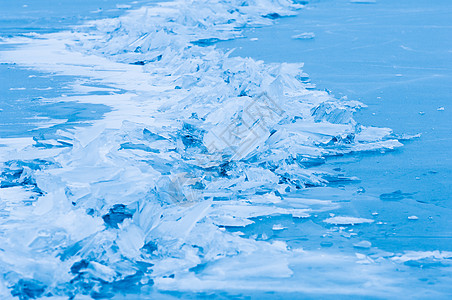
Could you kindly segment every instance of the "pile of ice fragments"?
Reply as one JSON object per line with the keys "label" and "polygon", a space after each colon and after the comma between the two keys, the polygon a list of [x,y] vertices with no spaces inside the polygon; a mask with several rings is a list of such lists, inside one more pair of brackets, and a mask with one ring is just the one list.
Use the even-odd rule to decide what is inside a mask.
{"label": "pile of ice fragments", "polygon": [[[135,95],[122,104],[141,116],[137,122],[128,112],[121,120],[121,106],[111,113],[122,123],[117,129],[101,125],[109,120],[108,114],[94,126],[77,130],[58,131],[51,139],[36,138],[34,145],[8,153],[0,173],[0,264],[1,282],[0,293],[16,295],[25,299],[50,295],[74,296],[80,294],[101,298],[155,284],[178,286],[179,278],[185,278],[186,287],[201,288],[198,271],[227,257],[249,257],[240,266],[248,276],[253,276],[260,259],[267,259],[267,267],[275,277],[291,276],[287,258],[295,253],[282,242],[255,240],[227,231],[231,227],[243,227],[255,222],[257,217],[272,215],[291,215],[295,218],[308,218],[315,210],[307,204],[297,203],[296,192],[305,188],[326,185],[335,176],[315,169],[326,157],[362,151],[389,149],[401,146],[388,129],[366,127],[356,123],[351,116],[360,103],[332,97],[327,92],[316,90],[301,69],[302,64],[268,64],[248,58],[231,57],[213,45],[216,41],[239,37],[243,27],[269,25],[276,18],[295,14],[302,5],[286,1],[211,1],[195,0],[165,3],[132,11],[119,18],[95,21],[64,34],[70,41],[68,51],[109,58],[119,65],[130,64],[142,69],[152,90],[128,88]],[[330,208],[332,204],[326,201],[318,210]],[[221,276],[221,267],[209,276]],[[134,76],[124,79],[134,85]]]}

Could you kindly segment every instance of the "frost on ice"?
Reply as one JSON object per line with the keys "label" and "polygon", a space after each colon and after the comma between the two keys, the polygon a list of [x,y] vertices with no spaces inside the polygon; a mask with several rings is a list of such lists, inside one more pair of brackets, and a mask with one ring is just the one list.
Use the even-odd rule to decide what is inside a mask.
{"label": "frost on ice", "polygon": [[[2,53],[4,59],[58,74],[79,75],[126,92],[100,96],[79,96],[76,100],[110,105],[114,109],[91,127],[59,131],[54,134],[29,140],[12,141],[0,140],[0,154],[3,159],[0,195],[1,203],[0,268],[3,282],[0,291],[31,298],[46,295],[88,295],[99,298],[152,285],[167,289],[215,289],[211,282],[231,282],[240,287],[236,280],[248,278],[286,278],[292,275],[290,264],[302,254],[313,258],[299,249],[291,249],[282,241],[265,241],[242,237],[227,230],[236,227],[243,228],[266,216],[286,215],[296,218],[310,218],[312,214],[335,206],[329,201],[299,199],[298,192],[305,188],[327,185],[336,176],[316,169],[326,157],[364,151],[391,149],[402,146],[389,129],[368,127],[355,123],[351,114],[362,105],[357,102],[334,98],[305,81],[302,64],[268,64],[248,58],[232,57],[211,45],[217,41],[239,37],[242,27],[268,25],[276,18],[294,14],[302,5],[286,1],[203,1],[171,2],[132,11],[119,18],[91,22],[73,31],[39,36],[39,39],[17,38],[4,42],[23,44],[19,48]],[[335,217],[324,221],[331,224],[356,224],[373,222],[365,218]],[[275,224],[273,230],[283,230],[283,225]],[[21,143],[21,147],[11,147],[15,143]],[[370,276],[359,280],[373,280]]]}

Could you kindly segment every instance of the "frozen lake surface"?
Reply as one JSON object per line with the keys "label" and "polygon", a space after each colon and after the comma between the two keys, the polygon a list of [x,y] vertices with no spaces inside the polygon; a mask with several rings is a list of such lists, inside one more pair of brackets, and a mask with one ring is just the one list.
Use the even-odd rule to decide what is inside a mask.
{"label": "frozen lake surface", "polygon": [[[1,63],[0,68],[0,87],[2,91],[0,117],[0,138],[23,136],[25,135],[50,133],[61,127],[82,124],[87,121],[98,118],[108,110],[108,106],[66,102],[64,98],[68,93],[73,94],[68,85],[76,79],[69,76],[59,76],[55,74],[41,73],[13,64]],[[124,4],[124,1],[48,1],[43,0],[39,1],[0,1],[0,36],[5,37],[32,33],[46,33],[57,32],[93,19],[116,17],[122,14],[127,10],[153,1],[135,1],[129,4]],[[55,99],[46,105],[42,105],[42,99]],[[11,46],[1,45],[0,50]]]}
{"label": "frozen lake surface", "polygon": [[[387,216],[381,216],[394,221],[414,213],[414,209],[425,216],[426,223],[414,227],[410,223],[407,229],[415,232],[405,232],[401,227],[395,237],[375,237],[393,251],[402,245],[427,249],[438,246],[451,250],[451,217],[452,139],[450,135],[452,113],[450,109],[452,89],[452,30],[450,17],[452,10],[448,1],[438,1],[433,4],[420,1],[393,3],[389,1],[378,1],[374,3],[352,3],[348,1],[327,1],[311,1],[309,7],[296,17],[282,20],[275,26],[246,31],[246,38],[222,43],[225,49],[236,48],[234,55],[249,56],[269,62],[305,62],[304,69],[319,89],[327,89],[337,96],[363,101],[369,107],[358,112],[355,117],[358,122],[391,128],[398,134],[421,134],[420,138],[406,143],[406,147],[384,155],[358,155],[351,157],[330,159],[327,165],[340,168],[347,174],[359,177],[361,181],[355,185],[361,187],[374,196],[400,191],[409,197],[398,197],[403,203],[386,202],[380,209],[387,210]],[[316,38],[304,40],[292,38],[300,32],[313,32]],[[381,202],[378,203],[365,203],[366,209]]]}
{"label": "frozen lake surface", "polygon": [[[452,294],[452,136],[452,5],[447,1],[371,1],[313,0],[303,7],[293,7],[284,1],[250,2],[248,7],[232,1],[154,6],[152,1],[61,1],[51,6],[49,1],[0,1],[0,154],[2,166],[0,172],[0,296],[28,299],[48,296],[106,298],[136,297],[145,298],[249,297],[257,299],[276,298],[423,298],[448,299]],[[84,25],[67,32],[71,25]]]}

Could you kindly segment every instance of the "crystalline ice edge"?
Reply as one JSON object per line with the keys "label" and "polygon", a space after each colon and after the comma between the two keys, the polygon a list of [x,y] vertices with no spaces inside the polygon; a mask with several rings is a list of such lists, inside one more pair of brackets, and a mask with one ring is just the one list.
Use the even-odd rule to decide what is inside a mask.
{"label": "crystalline ice edge", "polygon": [[[82,75],[109,86],[126,90],[125,94],[80,97],[76,100],[111,105],[114,109],[92,127],[58,132],[52,139],[36,140],[33,145],[17,150],[10,147],[10,141],[1,141],[0,155],[5,158],[1,173],[1,204],[0,267],[2,278],[0,293],[31,298],[48,294],[72,296],[80,294],[103,297],[155,284],[157,288],[173,290],[227,289],[312,290],[308,283],[296,286],[285,280],[292,275],[291,264],[357,262],[355,257],[332,256],[288,248],[285,242],[242,237],[224,229],[250,225],[260,216],[283,215],[304,218],[337,206],[330,201],[297,198],[297,191],[307,187],[327,185],[335,176],[315,169],[326,157],[362,151],[384,150],[402,146],[389,129],[367,127],[356,123],[351,115],[362,104],[344,99],[337,99],[305,82],[301,64],[268,64],[248,58],[232,57],[212,46],[215,41],[239,37],[241,27],[270,25],[275,18],[294,14],[301,5],[286,1],[177,1],[132,11],[119,18],[91,22],[74,31],[41,36],[37,39],[17,38],[6,43],[22,42],[23,46],[3,54],[4,58],[33,67],[64,74]],[[398,281],[389,282],[376,274],[384,266],[354,266],[360,275],[352,279],[358,284],[368,284],[370,294],[389,295]],[[331,225],[369,223],[373,220],[354,217],[338,216],[324,221]],[[422,258],[449,258],[448,253],[418,254]],[[405,261],[417,255],[394,256],[393,261]],[[351,293],[338,286],[332,288],[338,293]],[[366,263],[371,259],[361,255],[357,260]]]}

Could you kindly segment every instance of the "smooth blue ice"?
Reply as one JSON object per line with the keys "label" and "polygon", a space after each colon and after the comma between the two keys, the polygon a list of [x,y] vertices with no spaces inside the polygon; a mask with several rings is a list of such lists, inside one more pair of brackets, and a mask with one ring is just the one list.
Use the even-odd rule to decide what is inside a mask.
{"label": "smooth blue ice", "polygon": [[[427,59],[428,49],[413,46],[404,37],[414,23],[417,38],[429,36],[435,42],[451,28],[445,15],[451,10],[447,2],[404,4],[381,1],[318,1],[293,3],[289,1],[180,1],[142,7],[145,3],[118,4],[108,19],[92,17],[94,2],[79,11],[93,21],[81,22],[68,2],[55,11],[75,16],[60,27],[54,25],[36,35],[11,24],[1,46],[0,59],[10,68],[1,74],[15,74],[18,83],[4,92],[10,119],[16,114],[10,103],[40,92],[35,87],[57,78],[32,106],[24,105],[22,121],[33,115],[36,120],[0,135],[1,180],[0,197],[0,295],[4,298],[146,299],[187,298],[370,298],[449,298],[451,278],[450,207],[447,180],[451,170],[446,149],[430,156],[429,147],[448,149],[448,121],[449,43],[437,43],[435,59]],[[430,102],[421,96],[426,75],[418,75],[422,71],[445,81],[433,80],[429,88]],[[393,56],[400,44],[414,56]],[[407,72],[382,72],[390,66]],[[440,130],[427,130],[433,121]],[[418,106],[406,104],[408,95]],[[423,187],[432,182],[433,193]],[[81,25],[65,31],[71,23]],[[119,17],[118,10],[130,10]],[[434,33],[421,33],[431,27]]]}
{"label": "smooth blue ice", "polygon": [[[386,155],[369,155],[330,159],[327,165],[332,168],[338,167],[347,174],[358,176],[362,181],[348,187],[353,189],[364,188],[366,194],[377,200],[366,207],[374,205],[380,216],[397,223],[397,234],[391,238],[375,235],[380,247],[393,251],[405,247],[427,250],[438,248],[450,251],[452,246],[450,229],[452,161],[450,157],[451,141],[449,134],[452,125],[450,112],[452,77],[450,71],[452,67],[450,16],[452,10],[448,1],[437,1],[433,4],[420,1],[393,3],[389,1],[379,1],[375,4],[363,5],[351,4],[347,1],[312,1],[309,9],[302,11],[297,18],[284,20],[277,25],[278,38],[282,43],[275,43],[268,27],[246,32],[247,39],[256,37],[258,41],[239,40],[223,43],[224,48],[236,47],[235,55],[250,56],[270,62],[306,60],[305,69],[319,89],[328,89],[334,94],[361,100],[370,106],[356,113],[355,120],[381,126],[385,124],[401,134],[421,134],[420,138],[408,143],[407,146]],[[314,32],[316,36],[313,40],[300,41],[293,39],[293,32]],[[413,214],[423,216],[424,223],[414,226],[406,221],[406,217]],[[354,203],[355,209],[362,209],[363,204]],[[370,35],[376,28],[378,32]]]}

